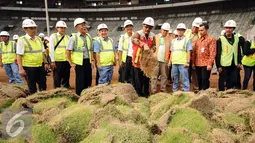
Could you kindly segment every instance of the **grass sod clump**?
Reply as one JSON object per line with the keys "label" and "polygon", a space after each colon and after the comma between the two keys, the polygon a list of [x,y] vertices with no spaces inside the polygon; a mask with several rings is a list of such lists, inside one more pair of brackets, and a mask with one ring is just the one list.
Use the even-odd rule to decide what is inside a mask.
{"label": "grass sod clump", "polygon": [[27,141],[21,138],[14,138],[10,139],[0,139],[0,143],[27,143]]}
{"label": "grass sod clump", "polygon": [[158,119],[172,107],[175,105],[182,105],[186,103],[192,98],[185,94],[184,94],[180,96],[171,96],[173,95],[167,96],[169,97],[163,100],[157,104],[155,106],[151,107],[151,114],[150,118],[153,120],[157,120]]}
{"label": "grass sod clump", "polygon": [[132,104],[135,110],[139,111],[143,116],[148,118],[150,115],[150,106],[149,101],[145,98],[141,98],[141,97],[139,98],[133,103]]}
{"label": "grass sod clump", "polygon": [[32,129],[32,143],[55,143],[57,142],[55,133],[52,132],[47,125],[43,124],[33,124]]}
{"label": "grass sod clump", "polygon": [[112,143],[113,139],[113,135],[112,137],[111,133],[108,132],[104,129],[97,129],[93,131],[91,131],[91,132],[88,137],[87,137],[81,142],[79,143]]}
{"label": "grass sod clump", "polygon": [[194,109],[190,108],[176,108],[174,114],[170,116],[170,119],[169,128],[184,128],[188,130],[189,132],[197,134],[202,138],[207,138],[207,135],[210,130],[210,126],[208,121],[207,121],[205,117],[202,116],[201,113]]}
{"label": "grass sod clump", "polygon": [[33,113],[38,114],[42,114],[43,112],[48,110],[52,108],[58,108],[63,109],[70,106],[71,105],[75,104],[75,102],[74,102],[69,99],[65,97],[55,97],[57,98],[52,98],[44,100],[34,105],[33,109]]}
{"label": "grass sod clump", "polygon": [[8,99],[7,99],[3,101],[0,102],[1,103],[0,106],[0,113],[3,112],[4,109],[10,107],[11,106],[14,101],[15,103],[15,100],[10,98]]}
{"label": "grass sod clump", "polygon": [[113,136],[113,142],[120,143],[120,142],[131,143],[147,143],[152,141],[152,135],[149,131],[144,125],[140,125],[129,123],[122,123],[118,121],[113,121],[111,122],[105,126],[103,128]]}
{"label": "grass sod clump", "polygon": [[159,142],[162,143],[191,143],[195,140],[193,138],[185,129],[181,128],[168,128],[166,132],[159,137]]}
{"label": "grass sod clump", "polygon": [[75,143],[81,141],[88,135],[90,130],[91,130],[90,121],[91,121],[93,117],[93,113],[96,107],[94,106],[88,106],[77,104],[69,107],[61,111],[58,115],[51,119],[48,123],[49,127],[53,130],[62,141]]}

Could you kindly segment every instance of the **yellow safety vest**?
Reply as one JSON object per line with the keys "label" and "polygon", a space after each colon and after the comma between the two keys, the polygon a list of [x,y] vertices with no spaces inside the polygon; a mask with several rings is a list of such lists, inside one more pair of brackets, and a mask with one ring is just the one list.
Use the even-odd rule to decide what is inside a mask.
{"label": "yellow safety vest", "polygon": [[[73,40],[75,41],[74,47],[73,49],[71,58],[72,62],[76,64],[77,65],[83,65],[83,56],[84,52],[83,45],[84,47],[84,42],[80,36],[76,33],[72,33]],[[91,52],[91,42],[92,44],[91,38],[88,33],[87,35],[86,33],[86,42],[87,42],[86,44],[88,49],[89,59],[91,64],[92,57],[90,56],[92,56],[90,52]]]}
{"label": "yellow safety vest", "polygon": [[[251,67],[255,65],[255,58],[254,53],[252,54],[247,56],[247,55],[244,56],[242,60],[242,63],[243,65]],[[251,45],[250,48],[251,49],[255,49],[255,42],[250,40]]]}
{"label": "yellow safety vest", "polygon": [[181,40],[176,40],[179,38],[175,38],[172,43],[173,44],[172,51],[172,64],[186,64],[187,62],[187,48],[188,38],[185,37]]}
{"label": "yellow safety vest", "polygon": [[43,62],[43,52],[42,52],[44,47],[42,42],[40,38],[37,36],[36,35],[35,40],[32,40],[25,37],[27,36],[23,36],[18,39],[21,40],[22,40],[24,44],[24,54],[22,59],[22,63],[24,67],[41,67]]}
{"label": "yellow safety vest", "polygon": [[129,47],[129,37],[127,33],[123,34],[125,35],[121,35],[124,36],[121,38],[123,38],[121,42],[122,42],[123,47],[122,52],[122,62],[125,63],[126,61],[127,56]]}
{"label": "yellow safety vest", "polygon": [[239,40],[238,36],[233,35],[234,37],[234,42],[232,46],[228,41],[225,36],[220,36],[222,46],[221,61],[220,61],[222,66],[231,66],[233,57],[234,54],[234,62],[236,66],[238,64],[237,60],[238,56],[238,46]]}
{"label": "yellow safety vest", "polygon": [[0,47],[2,51],[2,63],[5,64],[10,64],[14,62],[16,58],[16,43],[13,41],[9,41],[7,45],[5,45],[5,42],[1,42],[0,45],[2,47]]}
{"label": "yellow safety vest", "polygon": [[114,53],[113,45],[113,41],[112,39],[108,37],[108,41],[103,40],[103,39],[104,38],[100,37],[98,42],[100,43],[100,62],[101,66],[106,66],[113,65],[115,61],[114,58],[115,58]]}
{"label": "yellow safety vest", "polygon": [[[58,48],[57,46],[54,52],[55,61],[58,62],[67,61],[66,52],[66,48],[68,41],[70,37],[67,35],[65,35],[64,39],[59,43]],[[54,48],[58,42],[62,37],[63,36],[56,34],[58,33],[54,33]]]}

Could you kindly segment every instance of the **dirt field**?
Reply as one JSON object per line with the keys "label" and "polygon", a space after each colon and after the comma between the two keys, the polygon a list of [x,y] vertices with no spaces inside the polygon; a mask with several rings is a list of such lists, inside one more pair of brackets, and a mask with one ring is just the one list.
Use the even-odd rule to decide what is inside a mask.
{"label": "dirt field", "polygon": [[[219,75],[211,75],[210,82],[210,87],[215,88],[217,88],[218,76]],[[50,76],[47,76],[47,90],[55,88],[53,86],[53,75],[51,71]],[[8,83],[8,79],[3,68],[0,68],[0,82]],[[70,83],[72,87],[75,87],[75,72],[73,68],[71,70],[71,74]],[[117,83],[118,81],[118,67],[115,67],[113,77],[112,83]],[[92,82],[92,86],[96,85],[95,84],[95,80],[96,76],[95,77],[96,72],[94,68],[93,72],[93,76],[92,77],[93,81]],[[249,83],[249,87],[248,88],[252,90],[252,84],[253,80],[251,79]],[[241,79],[242,77],[241,81],[243,81],[243,70],[241,73]],[[172,85],[172,83],[170,87],[168,87],[168,91],[171,91]]]}

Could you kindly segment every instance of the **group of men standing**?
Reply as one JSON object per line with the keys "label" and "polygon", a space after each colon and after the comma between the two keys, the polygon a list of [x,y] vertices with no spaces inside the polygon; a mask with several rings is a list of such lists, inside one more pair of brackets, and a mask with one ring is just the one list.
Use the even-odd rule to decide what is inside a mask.
{"label": "group of men standing", "polygon": [[[240,82],[240,72],[243,64],[245,73],[243,84],[243,89],[247,89],[248,82],[252,72],[255,68],[255,45],[254,40],[245,42],[244,38],[240,35],[235,33],[236,23],[232,20],[227,21],[224,26],[224,32],[217,41],[214,37],[208,35],[209,25],[200,18],[196,18],[192,24],[192,28],[188,30],[184,23],[179,23],[173,33],[168,22],[162,25],[160,33],[156,35],[151,31],[155,25],[153,18],[148,17],[143,21],[141,30],[135,32],[133,28],[133,22],[129,20],[124,21],[124,34],[120,36],[118,47],[118,51],[115,51],[113,41],[108,35],[108,29],[107,25],[103,23],[98,25],[97,30],[97,36],[93,38],[88,34],[87,23],[83,18],[76,18],[73,25],[77,32],[71,34],[71,36],[66,35],[67,24],[63,21],[56,22],[56,32],[51,35],[49,39],[49,52],[50,62],[46,57],[44,44],[40,38],[36,36],[37,26],[33,20],[29,19],[25,19],[21,25],[27,35],[19,37],[16,42],[9,40],[9,33],[3,30],[0,34],[2,42],[0,44],[0,66],[5,68],[5,70],[11,83],[15,83],[15,78],[18,84],[23,84],[21,76],[26,77],[30,94],[37,92],[37,83],[40,90],[46,90],[46,76],[45,72],[50,66],[53,71],[54,83],[54,88],[63,87],[69,88],[70,68],[74,67],[76,76],[75,80],[76,94],[80,95],[83,89],[90,87],[92,83],[92,70],[96,67],[97,75],[96,83],[101,84],[110,84],[113,74],[113,67],[119,63],[120,76],[119,81],[129,83],[133,85],[139,96],[147,97],[157,92],[157,83],[160,78],[160,91],[165,93],[168,80],[172,78],[170,72],[173,76],[173,92],[178,91],[181,77],[182,91],[189,92],[192,85],[194,91],[199,90],[207,90],[210,86],[210,77],[213,66],[216,63],[219,74],[218,86],[220,91],[232,88],[237,88],[241,89]],[[151,50],[154,54],[153,56],[158,62],[151,77],[146,77],[142,70],[140,61],[145,50]],[[253,86],[255,90],[255,84]]]}

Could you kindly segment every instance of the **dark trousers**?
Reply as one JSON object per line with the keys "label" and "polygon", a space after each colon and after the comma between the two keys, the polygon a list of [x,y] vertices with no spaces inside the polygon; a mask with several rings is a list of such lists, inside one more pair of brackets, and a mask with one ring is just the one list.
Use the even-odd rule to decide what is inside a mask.
{"label": "dark trousers", "polygon": [[99,79],[99,72],[97,68],[96,69],[96,85],[98,85]]}
{"label": "dark trousers", "polygon": [[39,90],[41,91],[46,90],[46,73],[44,68],[43,66],[41,67],[23,67],[25,71],[27,76],[28,82],[29,93],[32,94],[37,92],[37,86],[36,84],[40,85],[39,86]]}
{"label": "dark trousers", "polygon": [[226,85],[227,89],[230,89],[235,87],[237,80],[237,66],[229,66],[227,67],[222,67],[222,71],[219,75],[218,85],[219,89],[219,91],[224,91],[225,89],[225,83],[226,81]]}
{"label": "dark trousers", "polygon": [[79,95],[81,94],[82,90],[91,86],[92,80],[92,70],[91,65],[89,59],[84,59],[83,61],[83,65],[77,65],[75,66],[76,80],[76,94]]}
{"label": "dark trousers", "polygon": [[118,81],[122,83],[126,82],[125,81],[125,63],[122,62],[122,66],[120,68],[119,66],[119,70],[118,73],[119,71],[119,76]]}
{"label": "dark trousers", "polygon": [[235,87],[237,89],[241,89],[241,82],[240,69],[238,67],[237,72],[237,81]]}
{"label": "dark trousers", "polygon": [[132,84],[133,84],[133,67],[132,62],[132,58],[133,57],[127,56],[126,61],[124,68],[124,78],[125,82]]}
{"label": "dark trousers", "polygon": [[208,71],[206,66],[202,66],[204,67],[196,67],[197,78],[198,82],[199,90],[205,90],[209,88],[210,86],[210,79],[209,81],[210,77],[211,71],[212,70]]}
{"label": "dark trousers", "polygon": [[144,97],[148,97],[149,95],[149,81],[150,79],[146,77],[141,69],[139,68],[134,67],[134,80],[135,78],[134,83],[135,89],[138,95]]}
{"label": "dark trousers", "polygon": [[168,80],[171,81],[172,81],[172,77],[171,74],[172,70],[172,66],[170,66],[168,72]]}
{"label": "dark trousers", "polygon": [[244,66],[244,73],[243,88],[244,90],[248,88],[248,84],[252,73],[253,71],[253,91],[255,91],[255,73],[254,75],[255,71],[255,66],[251,67],[247,66]]}
{"label": "dark trousers", "polygon": [[53,71],[54,81],[54,87],[56,88],[61,87],[62,84],[64,86],[62,87],[69,88],[70,86],[69,82],[70,76],[70,68],[71,68],[69,63],[66,61],[62,62],[56,62],[56,67]]}

